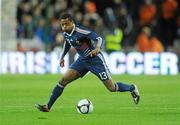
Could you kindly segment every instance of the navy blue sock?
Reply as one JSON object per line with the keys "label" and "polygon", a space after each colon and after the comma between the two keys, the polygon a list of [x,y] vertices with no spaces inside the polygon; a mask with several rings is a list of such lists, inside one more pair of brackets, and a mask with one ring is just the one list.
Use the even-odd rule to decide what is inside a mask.
{"label": "navy blue sock", "polygon": [[117,91],[123,92],[130,91],[131,92],[135,89],[133,85],[130,85],[119,82],[118,81],[115,85]]}
{"label": "navy blue sock", "polygon": [[51,95],[47,104],[49,110],[50,109],[51,109],[52,106],[57,99],[62,93],[64,89],[64,86],[58,83],[54,88]]}

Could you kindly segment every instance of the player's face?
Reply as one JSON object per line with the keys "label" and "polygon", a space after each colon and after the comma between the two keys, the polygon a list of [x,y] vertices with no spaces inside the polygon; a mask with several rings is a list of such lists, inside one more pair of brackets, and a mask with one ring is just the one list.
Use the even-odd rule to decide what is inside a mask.
{"label": "player's face", "polygon": [[66,19],[61,19],[60,22],[61,27],[64,32],[66,32],[70,33],[71,32],[73,28],[73,24],[74,24],[72,20],[71,22],[68,18]]}

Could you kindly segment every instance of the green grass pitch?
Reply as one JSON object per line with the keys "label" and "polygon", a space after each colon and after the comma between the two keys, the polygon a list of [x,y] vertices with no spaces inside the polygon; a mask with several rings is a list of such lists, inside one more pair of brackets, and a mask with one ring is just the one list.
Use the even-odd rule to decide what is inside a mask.
{"label": "green grass pitch", "polygon": [[[135,83],[138,85],[141,95],[141,99],[140,104],[136,105],[134,104],[130,95],[128,92],[124,93],[112,93],[108,92],[101,82],[97,79],[94,75],[90,74],[81,79],[79,79],[68,85],[63,94],[58,100],[52,108],[51,112],[47,113],[43,113],[34,108],[35,103],[46,103],[52,90],[61,76],[48,74],[46,75],[0,75],[0,125],[180,125],[180,75],[172,76],[148,76],[140,75],[136,76],[124,75],[116,75],[112,76],[115,81],[120,81],[130,83]],[[94,105],[94,111],[90,114],[82,115],[77,113],[76,109],[76,105],[78,101],[83,98],[91,99]]]}

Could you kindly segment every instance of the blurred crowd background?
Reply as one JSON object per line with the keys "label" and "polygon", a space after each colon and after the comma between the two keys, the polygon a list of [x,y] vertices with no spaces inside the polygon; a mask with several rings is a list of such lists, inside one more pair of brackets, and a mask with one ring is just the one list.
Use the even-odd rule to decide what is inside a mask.
{"label": "blurred crowd background", "polygon": [[[24,52],[29,50],[34,51],[44,50],[48,52],[59,50],[61,51],[64,40],[60,27],[59,20],[61,13],[66,12],[71,13],[77,25],[84,25],[90,28],[95,31],[106,40],[103,50],[109,53],[116,51],[120,51],[127,52],[131,51],[148,52],[162,52],[167,51],[174,52],[180,55],[180,1],[176,0],[17,0],[16,21],[16,30],[17,46],[17,50]],[[27,45],[29,47],[24,47],[22,41],[34,41],[36,46]]]}

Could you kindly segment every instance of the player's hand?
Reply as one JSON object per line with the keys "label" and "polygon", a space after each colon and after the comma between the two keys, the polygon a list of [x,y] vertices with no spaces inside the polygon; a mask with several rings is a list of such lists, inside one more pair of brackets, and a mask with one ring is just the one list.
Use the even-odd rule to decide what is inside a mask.
{"label": "player's hand", "polygon": [[60,59],[60,66],[63,67],[64,67],[64,61],[65,63],[64,59]]}
{"label": "player's hand", "polygon": [[95,49],[90,52],[90,56],[93,57],[91,56],[96,56],[100,51],[100,47],[96,47]]}

